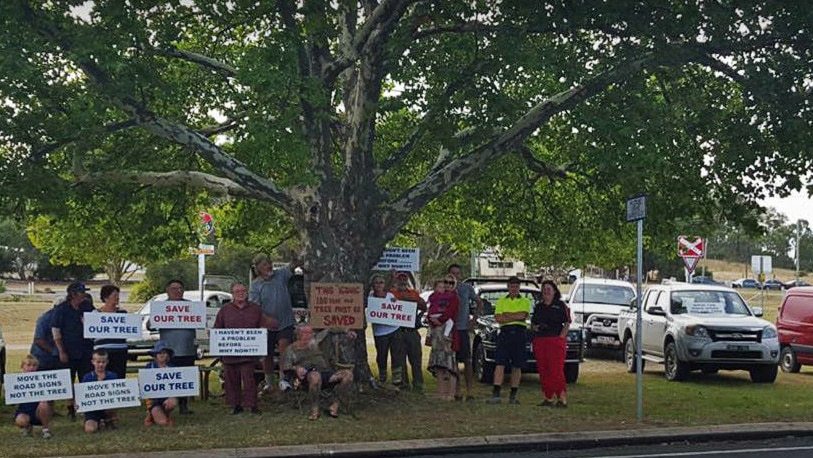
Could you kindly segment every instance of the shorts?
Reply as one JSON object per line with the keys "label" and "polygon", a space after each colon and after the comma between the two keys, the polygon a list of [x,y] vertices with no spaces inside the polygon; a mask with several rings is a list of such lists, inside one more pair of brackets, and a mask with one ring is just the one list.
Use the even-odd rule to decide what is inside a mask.
{"label": "shorts", "polygon": [[147,410],[150,411],[155,408],[161,407],[162,409],[164,402],[169,398],[160,398],[156,399],[147,399],[146,402]]}
{"label": "shorts", "polygon": [[468,330],[457,330],[459,342],[459,347],[456,353],[456,358],[458,362],[467,363],[471,362],[471,348],[470,335]]}
{"label": "shorts", "polygon": [[269,331],[267,343],[268,347],[267,356],[274,356],[274,349],[280,339],[285,339],[290,343],[294,341],[294,327],[285,327],[287,328],[280,329],[276,331]]}
{"label": "shorts", "polygon": [[30,425],[38,426],[42,425],[41,421],[37,415],[36,412],[39,403],[37,402],[28,403],[20,404],[14,413],[13,419],[16,420],[16,417],[21,414],[24,414],[28,416],[30,420]]}
{"label": "shorts", "polygon": [[109,416],[108,412],[103,410],[97,411],[92,411],[84,413],[84,422],[91,421],[99,422],[102,420],[106,420]]}
{"label": "shorts", "polygon": [[527,331],[524,326],[514,325],[510,325],[500,329],[497,339],[496,352],[495,358],[496,364],[509,368],[523,368],[527,363],[527,337],[526,335]]}

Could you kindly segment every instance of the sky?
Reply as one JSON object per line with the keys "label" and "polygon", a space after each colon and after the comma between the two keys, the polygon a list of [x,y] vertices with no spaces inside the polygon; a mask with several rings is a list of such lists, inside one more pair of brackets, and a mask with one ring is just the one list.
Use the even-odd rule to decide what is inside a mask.
{"label": "sky", "polygon": [[770,206],[776,208],[780,213],[784,213],[788,219],[788,223],[794,223],[801,218],[813,224],[813,199],[805,192],[802,193],[794,191],[788,198],[769,198],[761,201],[763,206]]}

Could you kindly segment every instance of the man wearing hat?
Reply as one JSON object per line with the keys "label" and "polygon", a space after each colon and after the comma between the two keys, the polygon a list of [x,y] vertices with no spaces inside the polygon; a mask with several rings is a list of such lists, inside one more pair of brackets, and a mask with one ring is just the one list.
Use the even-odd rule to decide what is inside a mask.
{"label": "man wearing hat", "polygon": [[527,362],[527,353],[526,348],[527,338],[526,333],[528,325],[525,320],[529,317],[533,305],[528,298],[520,296],[520,281],[518,277],[512,276],[507,281],[508,295],[499,299],[495,305],[495,321],[501,325],[497,339],[495,356],[496,364],[494,375],[492,396],[485,401],[490,404],[496,404],[501,402],[500,392],[506,366],[511,371],[510,380],[511,389],[509,399],[509,404],[519,404],[517,397],[518,388],[521,380],[522,368]]}
{"label": "man wearing hat", "polygon": [[[294,339],[294,329],[295,321],[288,284],[293,274],[294,269],[301,266],[301,261],[295,260],[288,265],[277,269],[272,269],[272,264],[266,254],[260,253],[254,257],[253,262],[254,272],[256,276],[251,282],[249,290],[249,301],[259,305],[264,315],[265,327],[269,330],[268,339],[268,355],[262,358],[262,364],[265,377],[265,391],[271,391],[273,387],[274,348],[278,345],[281,356]],[[283,389],[288,388],[283,375],[280,370],[280,385]]]}
{"label": "man wearing hat", "polygon": [[[145,428],[157,424],[161,426],[173,427],[173,421],[170,416],[171,413],[178,404],[177,398],[173,397],[168,398],[146,399],[147,414],[143,424]],[[150,352],[154,359],[145,366],[146,369],[173,367],[170,361],[173,355],[173,350],[163,341],[159,340]]]}
{"label": "man wearing hat", "polygon": [[[404,271],[400,271],[395,274],[395,287],[390,291],[397,300],[402,301],[415,302],[417,306],[415,321],[412,327],[402,327],[398,330],[402,335],[403,347],[404,351],[392,356],[401,358],[399,362],[394,362],[393,367],[402,367],[401,382],[401,388],[409,388],[409,376],[407,372],[407,359],[412,373],[412,389],[420,393],[423,389],[422,347],[421,338],[418,330],[421,326],[421,318],[427,308],[426,301],[422,298],[417,290],[410,288],[409,281],[409,274]],[[393,374],[394,380],[397,374]]]}
{"label": "man wearing hat", "polygon": [[[92,371],[91,359],[93,351],[93,341],[84,337],[83,313],[95,311],[86,295],[88,288],[81,282],[70,283],[67,289],[67,295],[65,300],[56,306],[53,317],[51,332],[58,352],[60,362],[65,368],[69,368],[72,383],[80,376]],[[75,413],[73,405],[69,405],[68,409],[70,418],[75,419]]]}

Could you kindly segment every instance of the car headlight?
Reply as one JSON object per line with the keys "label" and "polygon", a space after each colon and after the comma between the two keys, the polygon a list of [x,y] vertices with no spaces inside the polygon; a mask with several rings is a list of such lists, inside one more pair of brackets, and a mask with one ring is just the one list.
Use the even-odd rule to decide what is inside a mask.
{"label": "car headlight", "polygon": [[763,339],[770,339],[777,338],[777,332],[775,328],[771,326],[768,326],[763,329],[762,336]]}
{"label": "car headlight", "polygon": [[573,330],[568,332],[566,338],[568,343],[569,342],[577,342],[581,340],[581,330]]}
{"label": "car headlight", "polygon": [[704,326],[696,325],[690,325],[685,328],[686,335],[691,336],[697,338],[706,339],[710,339],[711,337],[708,331]]}
{"label": "car headlight", "polygon": [[574,317],[573,321],[576,323],[582,324],[583,322],[583,314],[578,312],[574,312]]}

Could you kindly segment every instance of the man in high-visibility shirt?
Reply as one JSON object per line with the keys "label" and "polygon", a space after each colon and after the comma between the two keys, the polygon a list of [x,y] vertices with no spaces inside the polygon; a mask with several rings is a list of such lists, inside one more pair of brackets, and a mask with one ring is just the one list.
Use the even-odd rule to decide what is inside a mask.
{"label": "man in high-visibility shirt", "polygon": [[517,391],[521,380],[522,368],[527,362],[526,337],[527,325],[526,321],[529,316],[533,305],[529,299],[519,295],[520,281],[517,277],[513,276],[508,279],[508,295],[499,299],[495,306],[495,319],[500,325],[500,329],[496,344],[496,365],[494,373],[492,397],[485,401],[490,404],[496,404],[501,402],[500,393],[506,367],[510,368],[511,373],[510,380],[511,389],[509,399],[509,404],[519,404],[517,397]]}

